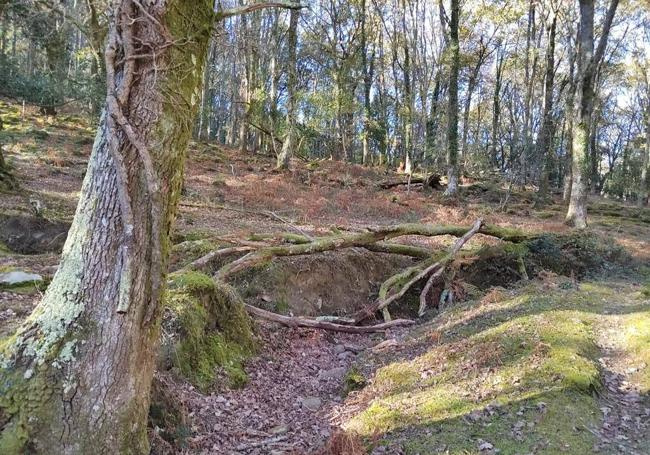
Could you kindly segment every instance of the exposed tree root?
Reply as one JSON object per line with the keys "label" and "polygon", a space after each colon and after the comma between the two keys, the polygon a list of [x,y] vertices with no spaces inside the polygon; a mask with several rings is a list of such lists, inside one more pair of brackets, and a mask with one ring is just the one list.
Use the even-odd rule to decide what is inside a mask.
{"label": "exposed tree root", "polygon": [[253,315],[290,327],[300,327],[311,328],[350,333],[371,333],[384,331],[390,328],[413,325],[415,322],[411,320],[399,319],[371,326],[355,326],[333,323],[320,320],[297,317],[286,316],[267,311],[251,305],[245,304],[247,311]]}
{"label": "exposed tree root", "polygon": [[[409,289],[419,281],[428,278],[420,297],[419,315],[422,316],[426,308],[427,297],[434,284],[440,280],[449,266],[456,258],[461,249],[475,234],[479,233],[513,242],[521,242],[535,237],[519,231],[487,225],[479,218],[471,227],[422,224],[401,224],[393,226],[371,227],[362,232],[335,234],[330,236],[313,239],[300,234],[285,233],[277,234],[259,234],[249,237],[256,245],[239,245],[210,252],[186,266],[185,270],[199,270],[207,268],[216,258],[238,253],[248,253],[243,256],[222,266],[212,277],[218,282],[224,282],[237,273],[267,262],[276,257],[305,255],[353,247],[363,248],[372,251],[405,255],[424,259],[415,265],[392,276],[381,285],[378,298],[371,307],[358,312],[350,320],[321,318],[315,319],[279,315],[250,305],[245,306],[251,314],[292,327],[305,327],[352,333],[369,333],[386,330],[391,327],[410,325],[413,321],[400,319],[391,321],[387,306],[404,296]],[[431,236],[449,235],[459,237],[448,252],[442,257],[427,249],[416,246],[385,242],[390,239],[406,235]],[[371,326],[358,326],[378,311],[384,311],[385,323]],[[266,241],[283,243],[269,246]]]}

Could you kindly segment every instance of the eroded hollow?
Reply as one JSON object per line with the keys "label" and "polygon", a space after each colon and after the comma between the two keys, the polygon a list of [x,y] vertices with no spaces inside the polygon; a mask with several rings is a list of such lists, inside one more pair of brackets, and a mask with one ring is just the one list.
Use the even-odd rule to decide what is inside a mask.
{"label": "eroded hollow", "polygon": [[21,254],[29,255],[47,253],[60,253],[65,242],[70,225],[69,223],[60,221],[52,221],[41,217],[20,215],[4,215],[0,214],[0,243],[11,252]]}

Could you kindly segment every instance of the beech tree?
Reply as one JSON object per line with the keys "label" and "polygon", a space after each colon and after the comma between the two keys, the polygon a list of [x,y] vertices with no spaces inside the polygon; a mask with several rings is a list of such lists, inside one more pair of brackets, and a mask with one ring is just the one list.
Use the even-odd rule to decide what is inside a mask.
{"label": "beech tree", "polygon": [[214,13],[212,0],[120,0],[109,11],[111,18],[105,54],[107,95],[76,214],[65,245],[60,266],[43,299],[13,337],[2,344],[0,379],[0,454],[149,453],[146,428],[149,399],[159,328],[159,303],[169,248],[169,235],[181,189],[184,157],[200,98],[202,74],[214,21],[266,7],[298,7],[281,2],[255,4]]}

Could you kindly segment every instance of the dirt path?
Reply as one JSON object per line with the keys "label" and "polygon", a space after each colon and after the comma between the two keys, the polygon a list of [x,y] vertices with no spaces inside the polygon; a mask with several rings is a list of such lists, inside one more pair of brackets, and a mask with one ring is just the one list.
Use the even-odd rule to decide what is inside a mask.
{"label": "dirt path", "polygon": [[179,392],[185,405],[190,412],[193,435],[186,440],[191,453],[235,455],[300,454],[311,453],[325,443],[335,429],[330,422],[332,413],[343,400],[344,375],[358,352],[383,340],[383,336],[340,334],[304,329],[288,329],[261,322],[258,331],[261,341],[261,351],[247,366],[249,381],[243,389],[226,390],[208,395],[202,395],[185,383]]}
{"label": "dirt path", "polygon": [[[640,369],[649,367],[647,365],[637,364],[631,356],[624,336],[620,335],[624,332],[624,315],[608,314],[602,317],[598,329],[598,344],[603,354],[599,360],[602,368],[603,382],[603,390],[600,397],[600,409],[603,414],[602,425],[597,434],[599,441],[594,448],[594,452],[634,455],[645,455],[650,453],[650,397],[641,393],[641,386],[632,376]],[[620,310],[620,302],[609,302],[607,312],[614,313]]]}

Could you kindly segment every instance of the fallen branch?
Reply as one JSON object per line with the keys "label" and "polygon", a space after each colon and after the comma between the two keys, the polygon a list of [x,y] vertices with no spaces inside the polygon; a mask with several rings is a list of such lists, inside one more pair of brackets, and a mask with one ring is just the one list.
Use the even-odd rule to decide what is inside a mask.
{"label": "fallen branch", "polygon": [[280,146],[283,146],[283,141],[276,136],[275,135],[272,131],[260,125],[258,125],[253,122],[249,120],[246,122],[251,126],[267,136],[268,136],[276,143]]}
{"label": "fallen branch", "polygon": [[430,257],[432,253],[428,249],[416,246],[406,244],[382,242],[377,242],[379,243],[370,244],[363,247],[365,249],[373,252],[377,252],[401,255],[424,259]]}
{"label": "fallen branch", "polygon": [[392,321],[370,326],[356,326],[337,324],[320,320],[297,317],[293,317],[276,314],[248,304],[245,304],[247,311],[256,316],[290,327],[302,327],[349,333],[371,333],[384,331],[391,328],[412,325],[416,323],[411,320],[398,319]]}
{"label": "fallen branch", "polygon": [[[236,273],[259,264],[264,263],[275,257],[304,255],[353,247],[361,247],[365,248],[378,242],[409,235],[434,236],[449,235],[459,237],[465,235],[470,228],[462,226],[453,226],[407,223],[384,227],[374,227],[365,232],[330,236],[316,239],[311,242],[302,244],[273,246],[260,249],[224,266],[216,273],[215,278],[225,281],[229,277]],[[481,225],[479,232],[483,234],[514,242],[522,241],[532,237],[519,231],[495,226],[487,226]]]}
{"label": "fallen branch", "polygon": [[442,274],[442,269],[441,269],[431,275],[427,281],[420,295],[420,304],[418,312],[418,316],[421,318],[426,310],[427,302],[427,297],[434,283],[435,284]]}
{"label": "fallen branch", "polygon": [[219,257],[227,256],[231,254],[242,252],[248,252],[254,250],[254,248],[250,246],[239,246],[237,247],[232,247],[215,250],[199,258],[182,268],[181,270],[200,270],[206,267],[214,260]]}
{"label": "fallen branch", "polygon": [[[379,297],[370,308],[364,309],[358,312],[354,318],[357,323],[362,321],[382,310],[395,301],[404,296],[407,291],[415,284],[432,273],[436,278],[442,275],[448,264],[452,262],[465,243],[482,228],[483,219],[478,219],[471,228],[464,233],[454,244],[444,258],[431,264],[430,261],[425,261],[405,271],[391,277],[382,284]],[[402,280],[412,276],[401,288],[398,292],[388,295],[389,290]],[[423,307],[421,298],[420,313],[423,313],[426,308],[426,303]]]}

